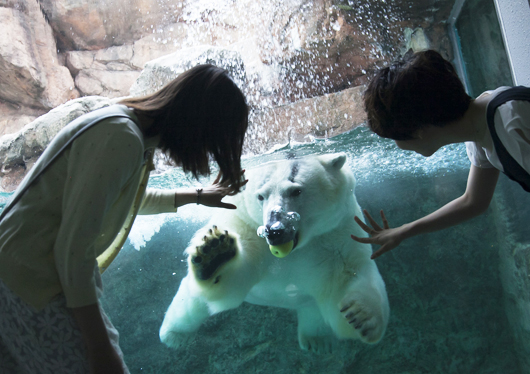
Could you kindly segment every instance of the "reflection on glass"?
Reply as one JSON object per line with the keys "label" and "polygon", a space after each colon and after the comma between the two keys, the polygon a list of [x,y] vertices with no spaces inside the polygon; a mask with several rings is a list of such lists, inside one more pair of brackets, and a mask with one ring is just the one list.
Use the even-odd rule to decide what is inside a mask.
{"label": "reflection on glass", "polygon": [[493,0],[466,0],[455,24],[457,38],[460,44],[461,54],[464,65],[468,93],[474,98],[487,90],[491,90],[501,86],[512,86],[513,84],[507,55]]}

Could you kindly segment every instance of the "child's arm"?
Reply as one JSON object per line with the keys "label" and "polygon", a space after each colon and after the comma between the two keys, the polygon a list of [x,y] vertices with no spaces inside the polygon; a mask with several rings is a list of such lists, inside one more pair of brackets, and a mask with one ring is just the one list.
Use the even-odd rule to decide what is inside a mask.
{"label": "child's arm", "polygon": [[[168,213],[173,211],[182,206],[195,203],[210,207],[230,209],[237,209],[234,204],[223,202],[224,197],[234,195],[233,188],[226,183],[220,183],[220,173],[211,185],[203,188],[199,191],[195,188],[182,188],[170,190],[163,190],[147,189],[140,207],[139,214],[145,215],[149,214]],[[242,182],[243,187],[248,181],[248,180]],[[244,169],[241,173],[243,177]]]}
{"label": "child's arm", "polygon": [[99,308],[98,304],[92,304],[87,306],[81,307],[71,308],[74,316],[79,326],[86,345],[90,367],[91,374],[120,374],[124,373],[124,366],[123,362],[110,341],[104,321]]}
{"label": "child's arm", "polygon": [[377,244],[382,246],[370,257],[374,259],[382,254],[391,250],[399,245],[402,241],[411,237],[425,233],[441,230],[451,226],[454,226],[485,212],[489,205],[494,193],[499,174],[498,170],[494,168],[480,168],[472,165],[470,171],[466,191],[462,196],[450,202],[441,208],[430,214],[415,221],[396,228],[390,228],[386,218],[381,210],[381,214],[383,219],[384,227],[380,227],[370,215],[365,211],[368,221],[372,227],[365,224],[356,216],[356,222],[372,237],[364,238],[357,237],[352,235],[352,239],[362,243]]}

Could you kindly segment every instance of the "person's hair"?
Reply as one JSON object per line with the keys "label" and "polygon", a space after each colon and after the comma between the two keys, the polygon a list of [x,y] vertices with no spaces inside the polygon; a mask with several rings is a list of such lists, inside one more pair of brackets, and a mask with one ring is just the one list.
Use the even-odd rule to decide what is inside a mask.
{"label": "person's hair", "polygon": [[248,125],[248,108],[244,95],[225,70],[206,63],[187,70],[157,92],[143,97],[123,99],[119,103],[134,109],[136,114],[153,120],[153,125],[144,130],[146,136],[161,135],[160,149],[185,171],[190,173],[196,178],[210,174],[210,156],[218,165],[222,176],[220,182],[229,182],[234,192],[239,192],[242,186],[241,159],[244,138]]}
{"label": "person's hair", "polygon": [[433,50],[428,50],[414,53],[410,50],[402,59],[378,71],[375,76],[370,82],[364,94],[364,107],[367,114],[367,123],[369,128],[380,136],[396,140],[406,140],[413,139],[418,130],[428,125],[443,126],[462,117],[469,107],[471,98],[467,93],[453,66],[437,52]]}

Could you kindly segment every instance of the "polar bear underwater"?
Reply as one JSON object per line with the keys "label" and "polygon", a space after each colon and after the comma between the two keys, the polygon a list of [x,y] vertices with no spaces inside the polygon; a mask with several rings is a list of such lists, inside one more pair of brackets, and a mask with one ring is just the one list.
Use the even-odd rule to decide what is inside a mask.
{"label": "polar bear underwater", "polygon": [[254,304],[294,309],[298,317],[298,339],[301,348],[319,353],[330,353],[338,339],[358,339],[367,343],[376,343],[383,337],[389,318],[389,305],[384,283],[374,261],[370,259],[371,246],[353,241],[349,235],[367,236],[354,221],[354,216],[363,217],[354,194],[355,180],[352,172],[345,165],[347,158],[345,154],[329,154],[272,162],[245,172],[248,183],[244,192],[225,200],[237,205],[237,210],[216,210],[208,224],[196,233],[185,251],[188,257],[188,271],[165,315],[160,331],[160,340],[168,346],[176,348],[188,342],[206,319],[211,315],[237,307],[245,301]]}

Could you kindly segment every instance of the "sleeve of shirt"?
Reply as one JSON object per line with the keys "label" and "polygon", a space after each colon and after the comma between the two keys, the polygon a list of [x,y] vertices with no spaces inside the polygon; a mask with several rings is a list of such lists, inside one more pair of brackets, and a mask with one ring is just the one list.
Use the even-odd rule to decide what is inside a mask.
{"label": "sleeve of shirt", "polygon": [[483,149],[477,146],[476,142],[465,142],[466,147],[466,151],[469,159],[473,165],[482,168],[492,168],[493,166],[489,161]]}
{"label": "sleeve of shirt", "polygon": [[140,206],[138,214],[144,215],[166,213],[172,213],[177,212],[177,207],[175,207],[175,196],[176,190],[171,189],[167,190],[148,188],[145,193],[142,201]]}
{"label": "sleeve of shirt", "polygon": [[530,102],[517,100],[518,101],[510,101],[500,106],[496,114],[499,117],[498,126],[502,126],[498,132],[499,138],[508,151],[517,162],[526,170],[530,170],[530,160],[527,155],[530,153],[530,145],[525,139],[530,139]]}
{"label": "sleeve of shirt", "polygon": [[131,183],[138,183],[139,172],[143,159],[143,143],[137,132],[133,131],[131,120],[115,119],[106,120],[90,129],[73,142],[69,154],[67,173],[62,204],[62,219],[54,247],[54,252],[56,267],[66,299],[68,307],[80,307],[97,302],[96,287],[93,275],[96,264],[95,241],[101,231],[102,223],[111,206],[118,198],[123,188]]}
{"label": "sleeve of shirt", "polygon": [[530,101],[511,101],[499,107],[499,114],[501,118],[503,124],[507,132],[510,132],[514,130],[521,130],[525,137],[530,138]]}

